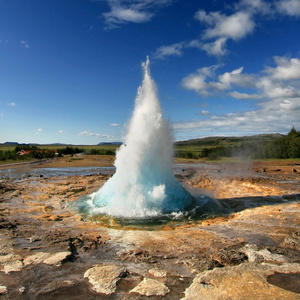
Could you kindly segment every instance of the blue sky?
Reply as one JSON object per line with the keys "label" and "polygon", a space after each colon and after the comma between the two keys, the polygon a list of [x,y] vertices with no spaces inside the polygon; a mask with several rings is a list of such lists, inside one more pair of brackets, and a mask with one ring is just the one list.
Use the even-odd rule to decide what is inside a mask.
{"label": "blue sky", "polygon": [[157,84],[158,94],[165,118],[172,124],[176,141],[209,136],[239,136],[266,133],[287,133],[293,126],[300,131],[300,0],[278,0],[274,1],[254,0],[225,1],[149,0],[8,0],[0,0],[0,142],[13,141],[21,143],[49,143],[96,144],[103,141],[121,141],[126,131],[125,126],[131,116],[138,87],[142,80],[141,64],[149,55],[151,63],[151,74]]}

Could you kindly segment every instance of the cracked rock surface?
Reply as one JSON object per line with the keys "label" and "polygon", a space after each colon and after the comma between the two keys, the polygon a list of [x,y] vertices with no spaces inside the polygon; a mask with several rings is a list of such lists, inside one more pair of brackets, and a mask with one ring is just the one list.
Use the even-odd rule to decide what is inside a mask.
{"label": "cracked rock surface", "polygon": [[175,172],[176,177],[194,193],[200,193],[215,198],[220,205],[226,207],[226,213],[220,213],[198,220],[190,220],[184,223],[171,222],[157,227],[125,227],[112,220],[102,225],[87,220],[68,209],[69,205],[81,197],[97,191],[112,175],[98,172],[83,175],[43,176],[30,175],[31,170],[37,174],[38,170],[31,167],[25,171],[19,170],[19,176],[13,178],[3,177],[0,181],[0,299],[186,299],[300,299],[300,169],[296,164],[292,168],[298,168],[298,172],[292,172],[291,166],[268,162],[267,166],[254,164],[186,164],[177,168]]}

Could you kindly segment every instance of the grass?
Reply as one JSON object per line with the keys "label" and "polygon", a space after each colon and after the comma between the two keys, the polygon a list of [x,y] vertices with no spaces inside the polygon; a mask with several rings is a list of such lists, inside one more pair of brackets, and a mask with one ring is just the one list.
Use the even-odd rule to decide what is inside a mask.
{"label": "grass", "polygon": [[[60,149],[64,149],[68,147],[70,147],[74,149],[77,148],[81,150],[82,149],[85,151],[89,151],[93,149],[104,153],[102,154],[107,154],[107,151],[115,152],[119,146],[120,145],[92,145],[94,146],[88,145],[36,145],[39,149],[44,150],[46,149],[51,150],[55,149],[57,151]],[[10,159],[0,160],[0,165],[15,163],[29,162],[36,161],[36,160],[29,156],[25,155],[23,156],[17,156],[17,160]],[[6,152],[9,151],[15,152],[16,145],[12,145],[0,144],[0,151]],[[72,158],[74,159],[72,160],[76,159],[78,158]],[[103,153],[98,153],[101,154]]]}
{"label": "grass", "polygon": [[188,158],[175,158],[175,163],[189,164],[192,163],[199,163],[203,162],[208,163],[231,163],[250,162],[272,162],[276,161],[289,162],[289,161],[293,162],[300,163],[300,158],[296,158],[280,159],[276,158],[262,159],[250,159],[238,157],[220,157],[219,159],[215,160],[211,160],[207,158],[192,159]]}
{"label": "grass", "polygon": [[[118,147],[119,149],[119,145],[38,145],[36,146],[40,149],[50,149],[48,150],[56,149],[54,150],[62,149],[68,147],[77,148],[87,150],[87,151],[92,149],[103,150],[110,150],[115,151]],[[11,151],[15,150],[16,146],[14,145],[10,145],[0,144],[0,151],[6,151],[10,150]]]}
{"label": "grass", "polygon": [[263,162],[272,161],[281,161],[286,162],[290,161],[295,162],[295,161],[300,163],[300,158],[281,158],[283,159],[277,158],[270,158],[266,159],[256,159],[253,161],[259,161]]}
{"label": "grass", "polygon": [[35,159],[29,159],[27,160],[7,160],[1,161],[0,159],[0,165],[13,164],[20,163],[24,163],[24,164],[38,161]]}
{"label": "grass", "polygon": [[11,151],[15,149],[15,146],[5,145],[1,144],[3,145],[0,144],[0,151],[9,151],[10,150]]}
{"label": "grass", "polygon": [[[55,149],[55,150],[62,149],[68,147],[77,148],[89,151],[92,149],[94,149],[102,151],[106,151],[110,150],[114,152],[121,146],[119,145],[37,145],[38,148],[43,149],[50,149],[48,150]],[[233,163],[243,161],[243,159],[239,157],[221,157],[220,159],[214,160],[209,160],[206,158],[197,159],[189,158],[176,158],[175,161],[179,163],[216,162]],[[215,146],[205,145],[175,144],[174,149],[175,152],[185,152],[185,153],[189,152],[195,154],[196,156],[199,155],[204,148],[210,148]],[[256,159],[251,161],[275,161],[273,160],[282,161],[293,161],[300,162],[300,158],[296,158],[294,159]],[[0,144],[0,151],[7,151],[9,150],[14,151],[16,146],[14,145],[10,145]],[[8,160],[4,161],[0,161],[0,164],[7,164],[16,162],[15,160]],[[17,160],[17,162],[28,162],[30,160]],[[250,161],[250,159],[245,159],[245,161]]]}

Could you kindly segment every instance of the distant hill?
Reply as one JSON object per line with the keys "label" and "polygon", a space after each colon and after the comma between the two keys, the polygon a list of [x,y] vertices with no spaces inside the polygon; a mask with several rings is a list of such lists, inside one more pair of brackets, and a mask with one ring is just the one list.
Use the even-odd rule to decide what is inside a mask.
{"label": "distant hill", "polygon": [[244,142],[263,142],[272,141],[279,138],[285,136],[281,134],[276,133],[278,134],[264,134],[248,136],[238,137],[226,137],[222,136],[208,137],[197,139],[192,139],[184,141],[181,141],[175,142],[175,146],[211,146],[209,147],[216,146],[227,146],[237,144],[237,145]]}
{"label": "distant hill", "polygon": [[17,142],[6,142],[1,145],[19,145],[19,143]]}
{"label": "distant hill", "polygon": [[120,142],[101,142],[96,145],[121,145],[124,143]]}
{"label": "distant hill", "polygon": [[4,143],[0,143],[0,145],[12,146],[25,145],[29,146],[31,145],[38,146],[38,144],[36,143],[26,143],[10,142],[6,142]]}

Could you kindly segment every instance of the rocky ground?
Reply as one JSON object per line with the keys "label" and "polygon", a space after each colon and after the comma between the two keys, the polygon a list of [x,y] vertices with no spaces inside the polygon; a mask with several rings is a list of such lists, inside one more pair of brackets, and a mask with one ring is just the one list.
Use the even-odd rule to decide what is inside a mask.
{"label": "rocky ground", "polygon": [[[183,224],[170,223],[159,227],[136,228],[122,227],[110,219],[101,225],[84,220],[68,209],[68,205],[80,197],[96,191],[111,175],[96,173],[86,175],[51,177],[35,175],[11,179],[5,178],[0,181],[0,299],[278,299],[300,299],[300,165],[296,162],[273,162],[224,164],[210,163],[178,165],[176,176],[191,192],[211,196],[225,212],[197,221],[191,220]],[[79,163],[83,166],[85,161],[63,161],[67,165]],[[110,165],[112,160],[104,160],[103,165]]]}

